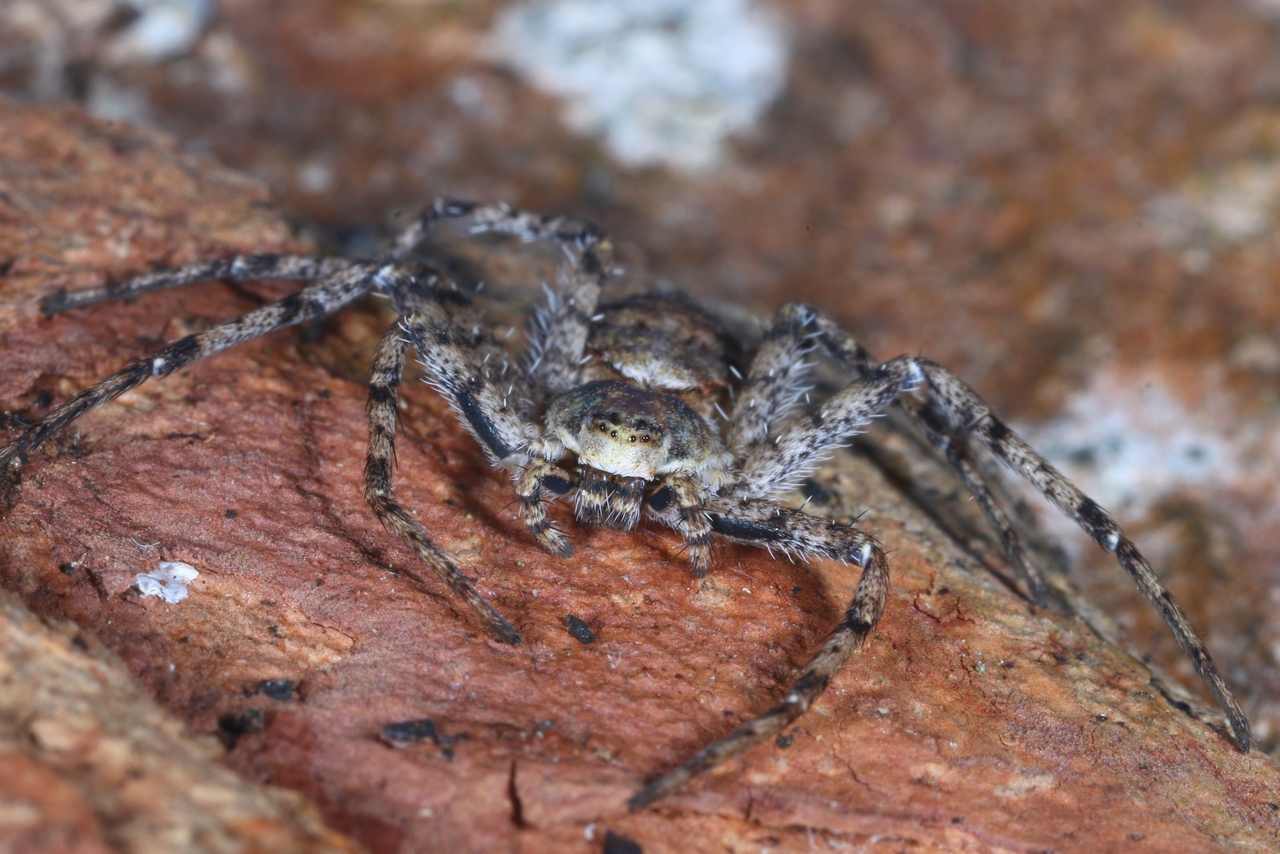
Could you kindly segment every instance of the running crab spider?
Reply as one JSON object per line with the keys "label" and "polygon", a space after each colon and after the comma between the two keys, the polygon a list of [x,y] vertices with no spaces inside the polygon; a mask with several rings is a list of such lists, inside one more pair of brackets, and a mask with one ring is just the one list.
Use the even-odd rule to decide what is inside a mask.
{"label": "running crab spider", "polygon": [[[519,632],[480,595],[452,559],[393,497],[392,474],[399,388],[412,347],[429,381],[452,406],[492,463],[512,474],[519,517],[535,541],[555,555],[570,556],[573,544],[547,516],[549,502],[569,498],[581,523],[631,529],[644,517],[674,530],[683,540],[694,576],[708,573],[716,536],[797,557],[835,560],[857,565],[862,575],[842,618],[778,705],[734,730],[631,797],[631,809],[646,807],[698,775],[779,732],[805,713],[879,620],[890,583],[885,553],[870,534],[781,505],[776,499],[794,488],[865,425],[908,394],[922,401],[901,411],[956,469],[998,532],[1034,599],[1044,601],[1045,585],[1022,553],[1012,527],[971,456],[974,442],[1024,478],[1112,554],[1157,609],[1224,709],[1233,735],[1243,751],[1252,742],[1248,722],[1189,620],[1112,517],[1011,431],[967,385],[936,363],[906,355],[880,363],[830,317],[814,307],[789,303],[775,314],[750,360],[740,369],[714,317],[679,292],[653,291],[607,300],[613,242],[592,225],[567,218],[530,214],[502,206],[439,201],[400,234],[387,258],[374,261],[283,255],[240,256],[150,273],[99,288],[51,295],[42,306],[49,314],[208,279],[283,279],[309,283],[296,294],[171,343],[74,396],[0,449],[0,471],[23,464],[28,454],[76,419],[151,378],[166,375],[252,338],[334,313],[372,291],[388,297],[399,318],[381,339],[372,358],[368,404],[369,438],[363,493],[374,513],[454,592],[501,643],[519,644]],[[431,229],[444,220],[481,232],[559,245],[572,261],[559,289],[535,312],[524,362],[514,359],[471,299],[435,270],[411,260]],[[807,354],[818,350],[846,372],[848,384],[815,407],[801,410],[808,374]]]}

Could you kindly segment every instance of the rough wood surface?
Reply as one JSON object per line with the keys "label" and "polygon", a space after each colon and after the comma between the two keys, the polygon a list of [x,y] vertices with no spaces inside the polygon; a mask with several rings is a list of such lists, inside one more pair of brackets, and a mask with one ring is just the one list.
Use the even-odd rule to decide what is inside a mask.
{"label": "rough wood surface", "polygon": [[280,788],[253,784],[224,767],[220,743],[210,737],[194,738],[180,720],[162,709],[143,692],[121,660],[73,622],[37,618],[11,592],[0,593],[0,825],[0,849],[17,854],[52,852],[164,851],[169,852],[290,852],[355,852],[363,848],[327,828],[319,812],[306,799]]}
{"label": "rough wood surface", "polygon": [[[520,648],[495,645],[445,592],[395,573],[413,558],[363,507],[358,486],[364,449],[362,366],[385,320],[372,305],[332,321],[314,342],[293,331],[275,335],[122,397],[37,454],[10,495],[0,547],[0,578],[41,616],[72,619],[122,658],[142,687],[200,738],[221,737],[230,768],[314,798],[331,826],[376,851],[600,851],[608,831],[655,851],[783,850],[861,845],[864,850],[1099,851],[1140,843],[1150,850],[1236,850],[1280,845],[1280,770],[1263,754],[1239,755],[1220,727],[1170,705],[1141,664],[1097,639],[1080,622],[1033,611],[980,565],[981,547],[961,548],[864,458],[844,453],[818,479],[817,512],[860,519],[892,551],[894,589],[875,637],[783,745],[763,745],[654,809],[629,816],[622,802],[638,785],[773,702],[842,609],[857,577],[841,565],[795,566],[754,550],[723,547],[707,580],[692,580],[670,535],[570,529],[579,551],[567,562],[541,553],[513,519],[510,488],[425,385],[407,388],[397,492],[527,638]],[[290,248],[289,236],[254,184],[179,153],[155,135],[85,119],[72,109],[44,110],[0,100],[0,265],[0,402],[26,417],[119,366],[168,338],[255,306],[258,296],[216,283],[42,319],[33,296],[212,253]],[[164,560],[183,560],[201,572],[183,603],[139,597],[133,578]],[[401,747],[384,737],[385,724],[431,719],[438,737]],[[569,613],[587,622],[599,640],[584,646],[564,628]],[[294,691],[262,690],[262,681],[284,679]]]}
{"label": "rough wood surface", "polygon": [[[683,5],[734,17],[751,8],[768,10],[787,41],[786,89],[708,172],[627,167],[605,142],[561,121],[574,108],[540,90],[539,79],[513,71],[490,42],[498,20],[535,0],[485,0],[422,4],[395,0],[221,1],[183,45],[152,53],[137,50],[136,35],[179,10],[198,18],[202,3],[139,3],[132,0],[10,0],[0,4],[0,86],[34,98],[75,100],[104,115],[153,124],[269,185],[285,216],[366,251],[377,226],[437,195],[492,200],[587,217],[640,244],[653,269],[691,288],[766,312],[790,298],[819,302],[881,354],[920,353],[958,372],[1128,526],[1207,635],[1223,670],[1240,688],[1263,750],[1280,750],[1280,447],[1280,30],[1273,2],[1202,0],[966,0],[959,2],[772,0]],[[1135,635],[1144,654],[1189,680],[1191,668],[1160,621],[1104,553],[1069,538],[1074,576]],[[689,15],[677,14],[645,32],[662,48],[687,36]],[[606,50],[632,78],[653,79],[612,36]],[[636,26],[643,1],[607,5]]]}

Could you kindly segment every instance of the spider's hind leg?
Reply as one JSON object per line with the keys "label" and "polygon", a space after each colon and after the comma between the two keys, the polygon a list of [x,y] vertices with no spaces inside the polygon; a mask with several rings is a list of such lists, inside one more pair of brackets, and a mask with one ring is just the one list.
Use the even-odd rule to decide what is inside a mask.
{"label": "spider's hind leg", "polygon": [[971,389],[951,373],[931,361],[901,356],[867,371],[815,411],[799,416],[773,441],[755,446],[743,464],[742,476],[732,493],[744,498],[768,498],[794,487],[826,457],[905,392],[923,388],[945,424],[947,436],[973,436],[1077,523],[1103,548],[1113,553],[1146,598],[1157,608],[1178,642],[1219,701],[1238,745],[1247,751],[1252,739],[1248,722],[1192,624],[1131,541],[1123,533],[1113,518],[1001,422]]}
{"label": "spider's hind leg", "polygon": [[[899,401],[899,409],[914,429],[945,458],[977,501],[988,522],[998,535],[1008,563],[1025,585],[1031,601],[1038,606],[1047,606],[1050,602],[1049,590],[1040,569],[1027,553],[1021,538],[968,445],[964,431],[950,430],[945,414],[940,412],[935,404],[918,407]],[[852,335],[821,310],[806,307],[810,315],[814,335],[829,355],[856,377],[874,368],[878,361]]]}

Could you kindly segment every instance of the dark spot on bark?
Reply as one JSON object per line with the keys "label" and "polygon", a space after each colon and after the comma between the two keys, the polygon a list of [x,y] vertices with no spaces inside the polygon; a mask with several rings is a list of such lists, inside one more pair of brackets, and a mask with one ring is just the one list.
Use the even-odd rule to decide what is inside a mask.
{"label": "dark spot on bark", "polygon": [[432,719],[418,719],[383,725],[382,732],[390,741],[403,744],[414,743],[428,739],[435,740],[438,735],[438,728]]}
{"label": "dark spot on bark", "polygon": [[565,621],[566,627],[570,635],[584,645],[596,642],[596,637],[587,623],[575,615],[570,614],[565,616]]}
{"label": "dark spot on bark", "polygon": [[779,733],[776,738],[776,746],[783,749],[789,748],[794,742],[794,736],[789,734]]}
{"label": "dark spot on bark", "polygon": [[227,509],[225,512],[225,517],[228,519],[235,519],[238,515],[236,510],[232,509]]}
{"label": "dark spot on bark", "polygon": [[272,699],[282,701],[288,701],[294,699],[295,684],[292,680],[280,678],[263,680],[256,685],[256,692],[263,694]]}
{"label": "dark spot on bark", "polygon": [[643,854],[643,849],[639,844],[625,837],[619,836],[611,831],[607,831],[603,850],[604,854]]}
{"label": "dark spot on bark", "polygon": [[233,749],[241,736],[262,732],[265,725],[265,717],[263,711],[259,709],[251,709],[246,711],[225,714],[218,719],[218,735],[227,750]]}

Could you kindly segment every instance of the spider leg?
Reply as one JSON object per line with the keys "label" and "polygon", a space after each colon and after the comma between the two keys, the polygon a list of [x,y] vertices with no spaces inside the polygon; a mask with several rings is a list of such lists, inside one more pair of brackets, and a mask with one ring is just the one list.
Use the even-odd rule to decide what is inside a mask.
{"label": "spider leg", "polygon": [[564,496],[572,487],[573,481],[568,472],[546,460],[535,457],[527,462],[516,475],[516,490],[520,501],[519,508],[520,517],[539,544],[549,551],[561,557],[570,557],[573,553],[572,543],[548,519],[546,506],[552,499],[544,494],[549,491],[554,496]]}
{"label": "spider leg", "polygon": [[511,235],[524,242],[553,242],[562,246],[572,266],[559,293],[549,293],[549,303],[538,311],[531,347],[530,373],[537,381],[534,386],[551,394],[569,390],[582,382],[581,362],[601,286],[607,278],[612,258],[612,240],[592,224],[576,219],[523,212],[501,204],[483,205],[437,198],[432,206],[407,227],[397,239],[393,253],[396,258],[404,258],[414,250],[437,224],[451,220],[476,233],[492,232]]}
{"label": "spider leg", "polygon": [[376,350],[370,369],[370,386],[368,402],[369,438],[364,478],[364,496],[378,518],[415,552],[452,591],[463,598],[481,621],[500,642],[514,644],[522,642],[520,636],[510,623],[489,604],[457,567],[448,554],[432,541],[423,526],[403,509],[392,497],[391,473],[394,463],[398,388],[403,375],[407,342],[397,324],[383,336]]}
{"label": "spider leg", "polygon": [[851,655],[859,648],[880,618],[887,595],[889,581],[887,559],[875,540],[862,532],[762,500],[741,500],[731,496],[708,500],[710,526],[719,535],[738,542],[779,549],[791,554],[855,562],[864,570],[843,618],[800,674],[781,703],[704,748],[679,767],[651,783],[627,801],[629,809],[635,811],[673,792],[695,777],[778,733],[806,712]]}
{"label": "spider leg", "polygon": [[[746,459],[756,447],[767,439],[771,428],[785,418],[806,390],[805,381],[809,366],[803,357],[819,346],[855,378],[865,375],[879,363],[855,338],[821,310],[802,304],[784,305],[774,317],[753,360],[731,421],[730,446],[738,460]],[[1019,535],[974,461],[964,440],[951,435],[927,411],[903,404],[900,409],[909,423],[946,458],[972,494],[1000,539],[1006,556],[1017,575],[1022,578],[1032,601],[1041,606],[1050,602],[1047,587],[1038,567],[1029,559]]]}
{"label": "spider leg", "polygon": [[[414,313],[402,318],[400,324],[420,357],[428,380],[450,403],[493,462],[513,470],[521,518],[540,545],[559,556],[572,555],[572,544],[547,518],[548,495],[566,495],[574,484],[571,475],[545,458],[559,444],[542,441],[540,428],[523,414],[533,393],[523,372],[507,358],[505,350],[491,336],[481,317],[464,305],[448,308],[440,301],[423,301]],[[450,299],[461,299],[450,292]]]}
{"label": "spider leg", "polygon": [[243,342],[283,328],[330,314],[369,291],[379,280],[401,274],[395,267],[347,262],[327,277],[286,298],[200,332],[173,341],[149,357],[137,361],[78,394],[54,409],[15,440],[0,449],[0,470],[19,461],[21,456],[44,442],[79,417],[111,401],[153,376],[161,377]]}
{"label": "spider leg", "polygon": [[771,444],[760,445],[743,466],[742,479],[731,492],[745,498],[766,498],[792,488],[836,447],[905,392],[924,386],[946,422],[949,435],[972,435],[1073,519],[1103,548],[1112,552],[1143,594],[1154,605],[1223,708],[1235,739],[1243,751],[1248,749],[1252,739],[1248,722],[1188,618],[1114,519],[994,416],[976,393],[947,370],[926,360],[900,356],[870,370],[817,409],[798,418]]}
{"label": "spider leg", "polygon": [[478,233],[489,232],[507,234],[526,242],[557,242],[579,258],[578,264],[584,273],[593,277],[607,276],[613,242],[591,223],[567,217],[522,212],[503,204],[482,205],[456,200],[438,199],[401,232],[394,242],[393,257],[403,259],[412,253],[440,222],[453,221]]}
{"label": "spider leg", "polygon": [[707,490],[699,481],[685,474],[678,473],[665,477],[660,487],[649,497],[648,505],[655,516],[678,532],[685,541],[692,572],[697,579],[705,577],[710,568],[712,554],[711,547],[712,521],[705,508]]}
{"label": "spider leg", "polygon": [[875,368],[857,378],[817,409],[799,416],[771,441],[765,441],[752,446],[751,452],[742,463],[741,476],[731,491],[742,498],[771,498],[796,488],[818,465],[872,419],[877,417],[905,391],[912,390],[924,382],[924,374],[917,361],[908,357],[899,357]]}
{"label": "spider leg", "polygon": [[534,322],[534,333],[530,341],[530,372],[545,397],[570,390],[583,382],[583,358],[590,330],[591,321],[600,295],[600,285],[596,278],[578,277],[569,279],[560,293],[549,292],[547,305],[538,307]]}
{"label": "spider leg", "polygon": [[1083,529],[1100,546],[1113,553],[1141,592],[1156,608],[1182,648],[1220,703],[1237,744],[1247,753],[1252,741],[1250,726],[1242,710],[1219,673],[1206,646],[1170,592],[1165,588],[1132,541],[1128,539],[1114,519],[995,416],[971,388],[942,367],[924,360],[918,360],[930,392],[948,417],[953,430],[970,433],[987,446],[995,456],[1021,475]]}
{"label": "spider leg", "polygon": [[316,281],[336,273],[352,264],[348,259],[293,255],[240,255],[156,271],[109,283],[104,286],[73,291],[60,290],[41,300],[41,309],[47,315],[108,300],[124,299],[155,290],[218,279]]}
{"label": "spider leg", "polygon": [[412,343],[426,373],[426,379],[451,405],[494,463],[522,467],[529,457],[527,446],[541,431],[522,416],[532,393],[522,370],[509,357],[506,350],[494,339],[482,317],[465,304],[446,307],[442,300],[420,300],[416,311],[401,318],[400,325]]}
{"label": "spider leg", "polygon": [[[997,533],[1009,564],[1023,581],[1033,603],[1044,606],[1050,601],[1047,585],[1037,565],[1029,558],[1019,534],[993,492],[978,461],[973,458],[962,433],[954,433],[947,430],[946,420],[929,407],[917,408],[903,404],[900,408],[915,429],[944,456],[976,499],[988,522]],[[877,364],[877,360],[847,331],[821,310],[806,306],[803,310],[808,316],[815,336],[827,353],[855,376],[863,375]]]}
{"label": "spider leg", "polygon": [[803,357],[813,349],[812,309],[798,304],[788,304],[779,309],[770,324],[753,358],[731,414],[727,444],[737,463],[747,459],[756,448],[767,440],[771,429],[781,422],[807,390],[804,383],[811,366]]}

